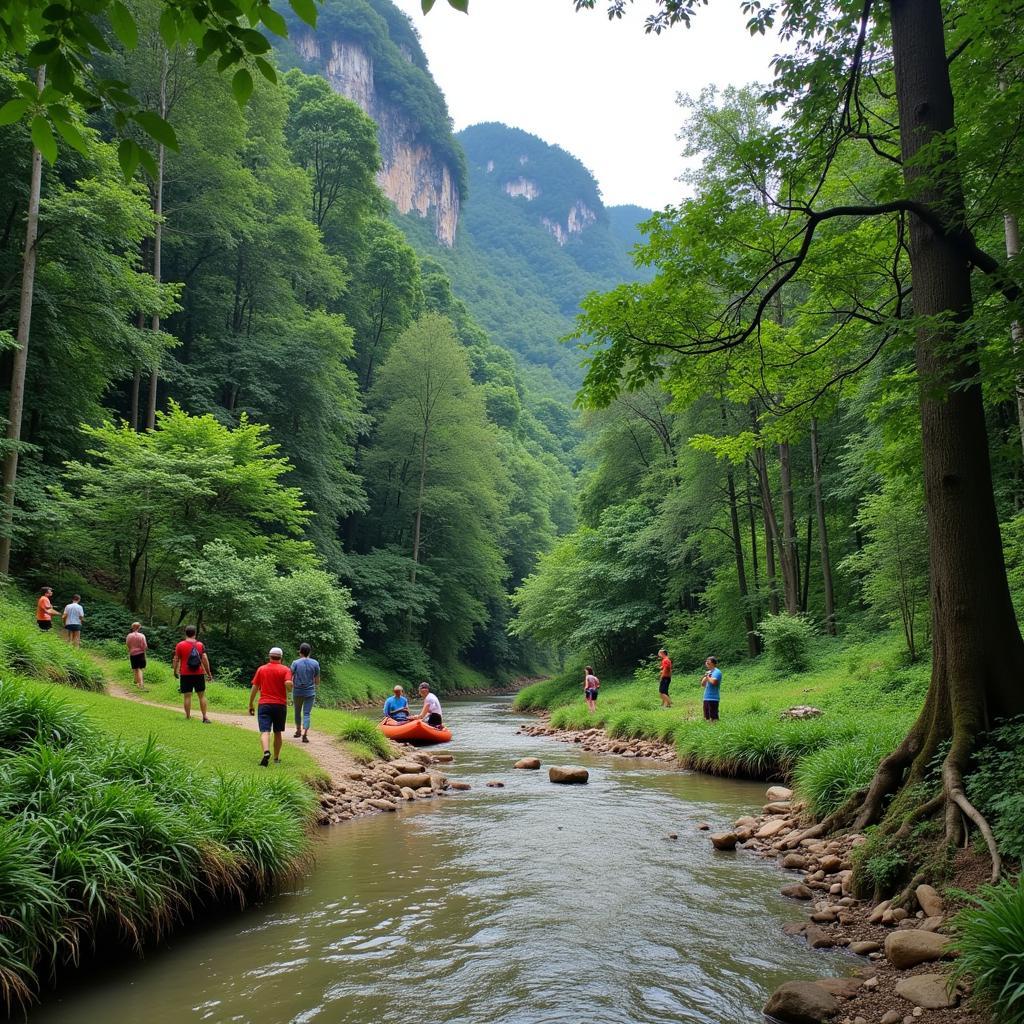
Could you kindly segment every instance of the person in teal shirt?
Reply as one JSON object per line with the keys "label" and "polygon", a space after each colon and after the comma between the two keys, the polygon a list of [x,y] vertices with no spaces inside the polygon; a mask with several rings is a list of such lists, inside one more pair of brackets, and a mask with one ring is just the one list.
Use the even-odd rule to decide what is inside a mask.
{"label": "person in teal shirt", "polygon": [[404,688],[400,685],[394,686],[394,694],[385,701],[384,708],[384,715],[398,721],[405,721],[408,717],[408,701],[404,694]]}
{"label": "person in teal shirt", "polygon": [[714,657],[708,657],[705,663],[706,671],[700,683],[704,686],[703,699],[704,720],[716,723],[719,719],[720,688],[722,677],[722,673],[718,666],[718,660]]}

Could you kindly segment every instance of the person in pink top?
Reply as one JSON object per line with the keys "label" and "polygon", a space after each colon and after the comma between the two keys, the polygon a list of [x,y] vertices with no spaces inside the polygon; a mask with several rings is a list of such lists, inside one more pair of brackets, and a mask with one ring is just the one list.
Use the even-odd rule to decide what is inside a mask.
{"label": "person in pink top", "polygon": [[141,623],[134,622],[125,642],[129,655],[131,667],[133,671],[135,687],[140,690],[144,690],[143,679],[143,673],[146,666],[146,653],[148,649],[148,640],[141,631]]}

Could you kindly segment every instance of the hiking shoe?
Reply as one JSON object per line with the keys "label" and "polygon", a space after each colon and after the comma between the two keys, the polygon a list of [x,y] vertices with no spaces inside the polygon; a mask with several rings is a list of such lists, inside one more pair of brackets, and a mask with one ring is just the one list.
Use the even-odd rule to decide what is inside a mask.
{"label": "hiking shoe", "polygon": [[302,735],[301,730],[297,730],[293,733],[294,738],[298,738]]}
{"label": "hiking shoe", "polygon": [[203,724],[212,724],[212,720],[208,718],[203,718],[202,720]]}
{"label": "hiking shoe", "polygon": [[268,751],[263,753],[260,763],[260,767],[268,767],[270,760],[270,752]]}
{"label": "hiking shoe", "polygon": [[302,742],[308,744],[310,741],[308,735],[309,734],[303,734],[302,737]]}

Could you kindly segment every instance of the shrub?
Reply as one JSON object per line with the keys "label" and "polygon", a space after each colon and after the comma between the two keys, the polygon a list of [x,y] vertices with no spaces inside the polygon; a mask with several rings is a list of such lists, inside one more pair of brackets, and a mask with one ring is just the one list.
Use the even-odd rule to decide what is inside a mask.
{"label": "shrub", "polygon": [[1024,717],[1018,717],[1002,724],[991,733],[975,755],[974,768],[967,780],[968,796],[989,819],[999,847],[1005,854],[1018,858],[1024,857]]}
{"label": "shrub", "polygon": [[972,977],[975,994],[990,1002],[998,1012],[992,1016],[1002,1024],[1024,1024],[1024,888],[1019,877],[1016,882],[1005,880],[997,886],[985,886],[970,898],[973,905],[961,911],[954,920],[958,933],[954,943],[959,955],[953,970],[953,979],[958,980],[967,976]]}
{"label": "shrub", "polygon": [[759,623],[758,634],[764,644],[770,666],[777,672],[802,672],[810,667],[812,646],[817,635],[811,620],[802,615],[778,614],[768,616]]}
{"label": "shrub", "polygon": [[341,712],[344,716],[338,736],[342,740],[362,748],[362,753],[369,752],[374,757],[384,759],[394,756],[394,749],[391,743],[378,728],[376,722],[364,717],[352,714],[351,715]]}

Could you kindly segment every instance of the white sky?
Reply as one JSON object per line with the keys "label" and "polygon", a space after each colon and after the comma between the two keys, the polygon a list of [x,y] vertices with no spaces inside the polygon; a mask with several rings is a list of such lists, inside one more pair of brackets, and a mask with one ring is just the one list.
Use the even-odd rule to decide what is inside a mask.
{"label": "white sky", "polygon": [[638,0],[622,21],[608,22],[604,0],[598,0],[597,10],[575,12],[572,0],[470,0],[470,15],[461,15],[439,0],[430,14],[423,16],[419,0],[394,0],[419,29],[434,78],[443,89],[457,130],[480,121],[500,121],[530,132],[573,153],[595,174],[607,205],[630,203],[657,209],[684,196],[683,187],[675,180],[684,168],[677,136],[684,117],[675,100],[678,92],[696,94],[707,84],[726,85],[770,80],[769,61],[777,48],[777,39],[749,36],[738,0],[720,0],[698,10],[692,29],[679,26],[658,36],[643,33],[643,16],[654,8],[654,0]]}

